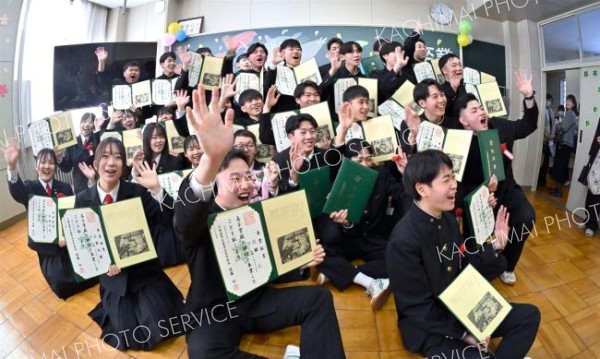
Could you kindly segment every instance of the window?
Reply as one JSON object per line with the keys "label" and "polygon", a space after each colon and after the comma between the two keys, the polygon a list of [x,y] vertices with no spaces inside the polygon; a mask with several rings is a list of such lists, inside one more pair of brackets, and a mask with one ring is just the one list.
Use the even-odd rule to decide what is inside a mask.
{"label": "window", "polygon": [[579,22],[581,38],[582,57],[585,61],[596,60],[600,60],[600,20],[600,8],[595,10],[589,11],[579,15]]}
{"label": "window", "polygon": [[544,49],[545,65],[560,63],[578,61],[580,57],[579,43],[580,44],[578,25],[576,16],[572,16],[543,26],[542,30]]}

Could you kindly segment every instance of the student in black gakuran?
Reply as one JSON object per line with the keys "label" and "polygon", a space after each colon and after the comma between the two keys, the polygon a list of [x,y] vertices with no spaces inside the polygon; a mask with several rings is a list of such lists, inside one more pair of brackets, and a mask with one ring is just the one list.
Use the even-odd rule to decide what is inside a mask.
{"label": "student in black gakuran", "polygon": [[[489,337],[481,343],[469,333],[438,297],[458,276],[462,269],[470,263],[477,269],[494,260],[498,251],[506,245],[509,217],[506,208],[500,207],[495,226],[496,241],[486,244],[477,251],[455,251],[463,243],[456,219],[450,212],[454,207],[457,185],[452,168],[453,162],[443,151],[427,150],[411,156],[404,172],[404,187],[413,197],[414,203],[392,232],[387,250],[387,263],[390,285],[395,298],[398,322],[404,345],[408,350],[429,358],[440,357],[449,358],[457,352],[465,359],[478,359],[492,356],[486,353]],[[496,348],[495,359],[509,359],[524,358],[534,341],[540,321],[540,312],[534,305],[513,303],[509,313],[491,336],[504,338]]]}
{"label": "student in black gakuran", "polygon": [[[206,325],[197,325],[192,321],[193,330],[186,332],[189,358],[256,358],[255,355],[241,351],[239,347],[243,333],[252,332],[272,331],[294,325],[301,325],[300,351],[305,358],[345,358],[331,294],[323,288],[311,286],[278,289],[268,286],[263,286],[229,305],[236,307],[230,316],[225,307],[228,302],[224,285],[218,274],[219,270],[207,223],[209,214],[239,207],[250,203],[251,188],[250,171],[244,152],[230,151],[233,140],[232,128],[233,110],[227,111],[224,123],[217,109],[218,89],[214,89],[210,110],[205,101],[204,90],[201,85],[193,94],[194,111],[188,109],[188,116],[192,121],[200,143],[205,152],[201,158],[198,168],[181,184],[179,198],[175,210],[175,227],[186,251],[191,278],[191,284],[186,303],[187,311],[198,315],[206,308],[215,308],[214,315],[227,320]],[[324,255],[323,247],[317,246],[314,252],[315,260],[308,265],[315,265],[321,262]],[[275,186],[278,178],[276,173],[268,179]],[[291,271],[291,275],[301,277],[301,271]],[[215,181],[218,188],[217,195],[213,197]]]}

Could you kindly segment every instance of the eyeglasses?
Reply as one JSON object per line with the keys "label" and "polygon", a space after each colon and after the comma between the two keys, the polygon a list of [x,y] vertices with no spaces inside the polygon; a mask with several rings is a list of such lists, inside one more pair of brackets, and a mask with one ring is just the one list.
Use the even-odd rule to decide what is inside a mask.
{"label": "eyeglasses", "polygon": [[234,149],[239,150],[253,150],[257,147],[256,146],[255,144],[236,144],[235,146],[234,144]]}

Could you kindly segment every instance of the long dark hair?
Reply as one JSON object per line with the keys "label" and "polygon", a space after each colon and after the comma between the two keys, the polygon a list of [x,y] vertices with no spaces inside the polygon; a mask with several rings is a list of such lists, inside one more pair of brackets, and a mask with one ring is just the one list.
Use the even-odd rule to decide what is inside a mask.
{"label": "long dark hair", "polygon": [[149,123],[144,127],[143,134],[143,144],[144,160],[150,165],[152,165],[153,159],[153,153],[150,144],[153,135],[155,130],[158,136],[163,136],[165,139],[165,144],[161,153],[161,157],[169,156],[169,151],[167,134],[165,129],[161,123]]}
{"label": "long dark hair", "polygon": [[569,94],[566,98],[566,100],[571,100],[572,104],[573,102],[573,107],[571,110],[578,116],[579,116],[578,105],[576,97],[572,94]]}
{"label": "long dark hair", "polygon": [[121,179],[124,179],[126,172],[127,164],[127,160],[126,151],[124,145],[120,140],[113,137],[107,137],[99,143],[96,149],[96,154],[94,157],[94,166],[97,170],[102,155],[107,148],[110,154],[114,154],[115,149],[120,156],[122,163],[122,170]]}

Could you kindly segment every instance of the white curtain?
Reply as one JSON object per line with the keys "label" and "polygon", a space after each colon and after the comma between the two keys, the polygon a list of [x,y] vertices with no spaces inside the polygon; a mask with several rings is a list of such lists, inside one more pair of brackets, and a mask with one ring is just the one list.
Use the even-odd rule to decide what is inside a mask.
{"label": "white curtain", "polygon": [[23,55],[23,68],[21,81],[27,81],[31,84],[29,94],[23,92],[23,96],[30,95],[29,99],[21,98],[21,106],[31,106],[28,110],[24,108],[23,114],[30,114],[29,118],[21,117],[21,124],[25,125],[30,122],[44,118],[53,112],[53,70],[54,46],[106,41],[106,29],[108,13],[108,9],[85,0],[67,1],[30,0],[29,11],[26,21]]}

